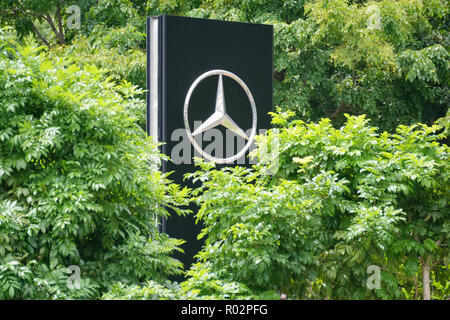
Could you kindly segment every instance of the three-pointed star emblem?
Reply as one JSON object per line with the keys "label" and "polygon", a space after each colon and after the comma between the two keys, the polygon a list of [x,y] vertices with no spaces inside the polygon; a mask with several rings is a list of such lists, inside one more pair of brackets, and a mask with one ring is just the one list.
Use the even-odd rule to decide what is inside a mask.
{"label": "three-pointed star emblem", "polygon": [[249,138],[245,132],[236,124],[226,112],[225,100],[223,86],[222,74],[219,74],[215,108],[215,112],[202,124],[192,133],[192,136],[195,136],[207,130],[215,127],[221,125],[227,128],[247,140],[249,140]]}

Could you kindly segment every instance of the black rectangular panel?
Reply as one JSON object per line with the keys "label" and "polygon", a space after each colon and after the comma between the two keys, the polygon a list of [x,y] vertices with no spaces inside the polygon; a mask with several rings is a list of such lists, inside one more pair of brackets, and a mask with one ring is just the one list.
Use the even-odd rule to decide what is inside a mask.
{"label": "black rectangular panel", "polygon": [[[270,118],[267,112],[272,111],[273,89],[273,28],[269,25],[229,22],[172,16],[148,17],[147,28],[148,69],[147,86],[150,91],[150,77],[157,72],[158,93],[150,92],[147,97],[148,116],[146,121],[151,122],[150,100],[153,94],[158,94],[158,139],[165,143],[161,151],[170,156],[172,161],[165,163],[161,169],[165,172],[172,172],[171,179],[182,185],[194,186],[189,182],[183,181],[184,174],[195,170],[192,157],[200,155],[193,147],[187,136],[183,112],[188,92],[198,78],[211,70],[223,70],[235,75],[244,83],[253,98],[257,113],[256,134],[270,127]],[[187,116],[191,133],[201,124],[216,112],[216,100],[218,92],[219,73],[205,78],[197,84],[190,97]],[[249,94],[235,78],[223,75],[222,81],[226,113],[249,137],[253,123],[253,114]],[[203,242],[196,239],[202,227],[195,224],[195,217],[180,217],[173,215],[162,224],[163,231],[176,238],[182,238],[188,242],[184,245],[185,254],[176,257],[188,268]],[[209,150],[211,155],[221,158],[237,153],[247,141],[239,137],[233,138],[233,133],[219,125],[196,136],[196,140],[205,152]],[[151,68],[151,31],[150,24],[152,19],[158,23],[158,66]],[[242,157],[237,163],[250,164],[247,157]],[[218,146],[221,142],[223,146],[220,150],[211,146]],[[149,124],[147,128],[150,135],[151,128]],[[234,147],[230,142],[235,141]],[[191,207],[194,212],[198,209]],[[219,164],[219,168],[226,164]]]}

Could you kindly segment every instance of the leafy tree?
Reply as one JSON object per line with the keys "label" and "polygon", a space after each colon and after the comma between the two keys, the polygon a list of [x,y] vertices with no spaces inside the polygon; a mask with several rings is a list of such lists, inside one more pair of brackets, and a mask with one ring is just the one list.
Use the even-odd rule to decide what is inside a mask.
{"label": "leafy tree", "polygon": [[[430,298],[429,278],[432,273],[438,298],[448,297],[449,261],[449,147],[436,142],[443,137],[436,134],[441,128],[436,125],[429,127],[425,125],[399,126],[394,134],[376,132],[377,128],[368,126],[365,117],[347,116],[347,122],[339,129],[333,128],[328,118],[311,124],[300,121],[288,122],[292,112],[274,116],[274,123],[283,126],[278,133],[274,128],[265,136],[259,138],[259,148],[265,150],[277,140],[280,147],[265,154],[260,151],[260,163],[251,170],[239,167],[214,170],[212,163],[199,163],[201,170],[189,176],[202,182],[202,187],[194,191],[201,208],[196,216],[206,225],[200,236],[206,238],[206,245],[198,255],[199,260],[221,279],[241,282],[254,291],[271,289],[295,298],[330,298],[334,299],[403,298],[416,289],[415,296],[422,290],[424,299]],[[371,291],[367,286],[368,277],[367,268],[372,265],[378,266],[381,273],[381,287]],[[272,176],[264,174],[273,163],[265,159],[279,151],[277,172]],[[418,285],[421,278],[423,283],[421,290]]]}
{"label": "leafy tree", "polygon": [[[365,114],[383,129],[390,131],[399,124],[411,124],[415,122],[426,122],[431,123],[446,113],[447,109],[450,57],[446,40],[448,36],[448,4],[438,0],[417,1],[413,0],[383,1],[375,2],[369,1],[362,5],[349,5],[345,1],[335,0],[333,1],[315,1],[307,6],[308,17],[315,22],[318,27],[310,35],[310,40],[316,48],[325,49],[334,69],[333,76],[332,97],[329,106],[332,111],[327,114],[332,118],[337,118],[344,111],[354,114]],[[326,109],[321,108],[320,117]]]}
{"label": "leafy tree", "polygon": [[139,12],[143,12],[144,9],[146,13],[141,16],[159,15],[162,14],[184,15],[191,10],[196,8],[202,4],[202,0],[149,0],[145,1],[141,0],[133,0],[134,4],[138,11]]}
{"label": "leafy tree", "polygon": [[[104,25],[108,27],[123,27],[129,23],[135,25],[140,23],[136,22],[139,20],[138,14],[134,6],[132,1],[128,0],[98,0],[96,4],[92,6],[87,14],[86,20],[87,20],[89,25],[92,26],[89,31],[93,29],[96,25],[100,24]],[[141,22],[145,21],[145,17],[141,17]],[[142,30],[144,31],[145,22]]]}
{"label": "leafy tree", "polygon": [[[20,47],[1,30],[0,39],[0,298],[41,299],[98,297],[116,282],[132,285],[146,280],[163,281],[167,275],[181,273],[181,263],[169,256],[183,242],[158,233],[155,220],[158,216],[167,215],[166,208],[185,204],[186,191],[171,183],[156,169],[161,156],[139,125],[137,116],[131,112],[138,106],[142,107],[143,101],[135,97],[135,88],[128,83],[118,85],[105,79],[100,70],[87,64],[80,67],[69,58],[50,57],[32,42]],[[81,271],[81,290],[70,290],[66,284],[71,274],[68,269],[73,264]]]}
{"label": "leafy tree", "polygon": [[78,1],[66,0],[53,0],[49,1],[33,0],[0,0],[0,22],[4,25],[13,25],[21,38],[31,32],[35,34],[46,46],[50,47],[53,43],[53,38],[57,44],[63,45],[70,42],[77,32],[68,28],[68,23],[72,18],[75,12],[68,10],[75,4],[79,9],[80,27],[81,33],[88,36],[97,25],[104,25],[108,27],[123,27],[129,24],[139,28],[142,33],[145,29],[145,15],[139,16],[138,11],[143,5],[143,1],[117,0],[82,0]]}
{"label": "leafy tree", "polygon": [[339,125],[345,121],[344,112],[355,115],[366,114],[380,129],[391,131],[398,125],[419,122],[431,123],[446,114],[448,108],[449,62],[448,44],[449,8],[448,2],[438,0],[354,1],[340,0],[282,1],[266,0],[234,1],[206,0],[199,6],[186,14],[197,17],[273,24],[275,33],[274,41],[275,55],[275,104],[296,112],[296,117],[305,120],[317,120],[326,115]]}
{"label": "leafy tree", "polygon": [[0,21],[14,25],[20,35],[25,35],[31,31],[34,32],[37,36],[45,45],[50,46],[50,42],[45,38],[41,30],[39,30],[38,24],[43,22],[47,23],[53,33],[56,37],[59,44],[66,44],[64,20],[63,17],[65,14],[63,7],[65,0],[51,0],[47,1],[33,0],[0,0]]}
{"label": "leafy tree", "polygon": [[[399,124],[411,124],[418,121],[430,124],[446,115],[449,79],[448,26],[449,9],[448,2],[437,0],[356,1],[338,0],[294,0],[290,1],[268,0],[223,1],[217,0],[177,1],[169,0],[153,1],[129,0],[97,1],[85,0],[78,4],[82,7],[82,33],[86,36],[111,28],[121,30],[133,28],[139,32],[145,32],[145,15],[170,14],[248,22],[273,24],[275,32],[275,104],[296,112],[296,117],[305,120],[317,120],[326,115],[339,125],[345,121],[344,113],[357,115],[366,114],[380,129],[391,131]],[[65,11],[58,15],[58,0],[39,5],[40,1],[24,0],[16,2],[4,0],[3,22],[13,22],[21,35],[38,28],[40,21],[54,32],[49,21],[53,17],[55,26],[60,24],[60,15],[65,22]],[[135,48],[144,49],[142,40],[135,39]],[[11,9],[21,13],[19,18],[10,14]],[[133,79],[133,84],[142,86],[138,79]],[[63,0],[59,6],[72,4]],[[122,42],[114,45],[119,51]],[[64,35],[64,22],[63,24],[60,34]],[[58,43],[64,43],[57,34]],[[123,37],[130,40],[126,32]]]}
{"label": "leafy tree", "polygon": [[[145,41],[145,35],[139,31],[133,26],[129,24],[123,27],[106,28],[104,25],[97,25],[88,37],[81,35],[75,37],[70,46],[55,48],[51,50],[50,54],[60,57],[72,57],[80,65],[91,64],[104,71],[104,75],[119,83],[125,80],[139,87],[140,89],[145,90],[146,68]],[[143,105],[143,109],[138,110],[141,116],[145,110]],[[143,92],[140,96],[144,97]]]}

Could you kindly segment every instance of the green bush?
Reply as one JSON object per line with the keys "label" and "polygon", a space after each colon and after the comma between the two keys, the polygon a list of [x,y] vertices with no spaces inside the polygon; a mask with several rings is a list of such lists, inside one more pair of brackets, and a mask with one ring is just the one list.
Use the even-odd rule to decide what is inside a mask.
{"label": "green bush", "polygon": [[151,281],[147,281],[141,286],[137,285],[129,286],[119,283],[115,284],[109,292],[101,298],[109,300],[172,300],[176,299],[189,300],[247,300],[251,299],[264,300],[275,300],[280,298],[279,294],[272,290],[257,292],[251,290],[244,284],[235,281],[223,280],[219,279],[217,274],[211,271],[207,264],[194,264],[191,269],[187,273],[188,279],[180,284],[168,281],[162,284]]}
{"label": "green bush", "polygon": [[[91,64],[104,71],[104,75],[114,81],[119,83],[125,80],[145,91],[146,67],[145,42],[145,35],[138,31],[133,26],[129,25],[119,28],[107,28],[102,25],[97,25],[89,36],[90,37],[80,36],[73,39],[71,46],[55,48],[50,53],[60,57],[72,57],[78,65]],[[145,97],[142,93],[140,97]]]}
{"label": "green bush", "polygon": [[[416,297],[423,288],[415,284],[426,281],[420,277],[428,267],[436,284],[433,293],[442,299],[449,296],[449,234],[450,230],[449,207],[449,147],[439,143],[439,125],[430,127],[420,124],[409,127],[399,125],[395,134],[377,133],[377,128],[368,126],[365,117],[348,117],[345,125],[338,129],[333,128],[328,118],[309,125],[302,121],[289,121],[292,112],[274,116],[274,123],[284,128],[269,130],[267,135],[259,138],[260,162],[254,169],[238,167],[214,170],[214,164],[199,162],[201,170],[189,175],[195,181],[200,180],[203,186],[194,191],[201,208],[196,216],[205,226],[200,236],[206,238],[206,245],[197,256],[201,262],[197,269],[203,264],[221,279],[243,283],[253,291],[272,290],[287,294],[291,298],[328,298],[335,299],[404,298],[413,290]],[[372,290],[367,287],[368,275],[367,268],[372,265],[378,266],[381,273],[381,288]],[[266,175],[268,167],[277,168],[275,175]]]}
{"label": "green bush", "polygon": [[[1,30],[0,35],[0,299],[13,298],[25,299],[92,298],[100,296],[116,282],[132,285],[146,280],[163,281],[168,275],[181,273],[182,264],[169,256],[183,242],[158,233],[155,222],[158,216],[167,215],[166,208],[186,203],[186,191],[171,183],[157,169],[161,156],[144,131],[138,125],[139,118],[132,110],[143,107],[143,101],[135,97],[135,89],[129,84],[117,85],[106,78],[99,69],[86,63],[81,68],[69,58],[50,57],[32,42],[20,47]],[[67,269],[73,265],[78,266],[81,273],[81,289],[70,290],[67,283],[73,271]]]}

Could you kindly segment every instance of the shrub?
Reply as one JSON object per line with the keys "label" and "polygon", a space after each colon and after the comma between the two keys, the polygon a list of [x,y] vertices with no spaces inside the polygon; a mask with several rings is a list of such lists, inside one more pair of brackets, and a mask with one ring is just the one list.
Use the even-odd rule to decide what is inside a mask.
{"label": "shrub", "polygon": [[[343,127],[335,129],[327,118],[311,125],[301,121],[288,121],[292,112],[274,116],[274,123],[284,127],[270,130],[266,136],[259,138],[258,149],[279,144],[278,171],[272,176],[264,174],[274,163],[267,160],[277,149],[265,154],[260,151],[259,164],[253,168],[238,167],[214,170],[214,164],[199,162],[201,170],[189,175],[194,181],[200,180],[203,186],[194,191],[201,208],[196,217],[206,226],[199,237],[206,237],[206,245],[198,255],[200,266],[204,264],[221,279],[243,283],[253,290],[276,290],[293,298],[328,298],[337,299],[404,298],[407,292],[422,290],[416,283],[426,283],[426,270],[431,273],[436,284],[434,293],[441,298],[448,296],[449,263],[449,147],[438,142],[443,136],[438,134],[440,127],[419,124],[412,126],[399,126],[395,134],[377,133],[377,128],[368,126],[368,121],[363,117],[347,116],[347,121]],[[372,264],[379,268],[381,279],[381,289],[371,290],[367,285],[370,275],[367,271]]]}
{"label": "shrub", "polygon": [[[138,106],[143,109],[143,101],[134,97],[136,89],[129,84],[117,85],[105,77],[99,69],[86,63],[81,68],[69,58],[55,57],[51,58],[31,41],[24,46],[17,45],[0,30],[0,299],[94,298],[99,296],[116,282],[132,285],[146,280],[163,281],[168,275],[181,273],[181,263],[169,256],[183,242],[158,233],[156,222],[157,217],[167,214],[166,208],[185,203],[186,189],[181,190],[156,169],[162,157],[138,124],[138,117],[131,111]],[[81,290],[70,290],[67,284],[73,274],[72,264],[80,268]]]}

